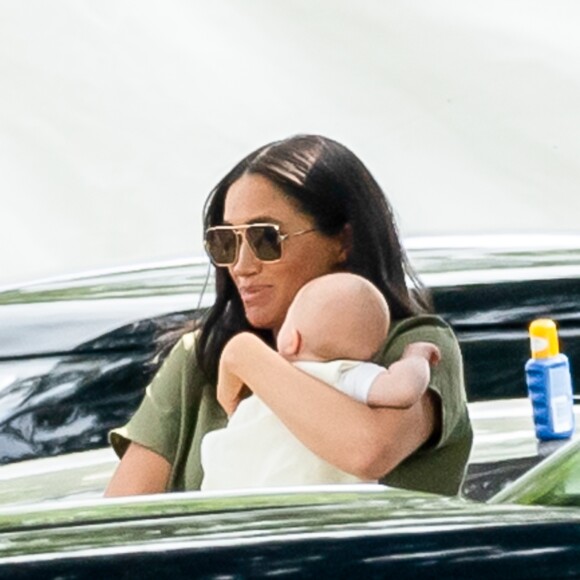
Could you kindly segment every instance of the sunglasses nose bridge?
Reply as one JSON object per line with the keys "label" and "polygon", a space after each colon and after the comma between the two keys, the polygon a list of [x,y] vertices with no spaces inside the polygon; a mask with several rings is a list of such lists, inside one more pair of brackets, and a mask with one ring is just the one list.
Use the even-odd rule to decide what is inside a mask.
{"label": "sunglasses nose bridge", "polygon": [[[247,229],[236,230],[234,232],[236,236],[236,253],[234,263],[233,262],[232,267],[245,269],[249,262],[253,263],[258,261],[255,250],[252,246],[248,237]],[[250,259],[248,262],[248,255]]]}

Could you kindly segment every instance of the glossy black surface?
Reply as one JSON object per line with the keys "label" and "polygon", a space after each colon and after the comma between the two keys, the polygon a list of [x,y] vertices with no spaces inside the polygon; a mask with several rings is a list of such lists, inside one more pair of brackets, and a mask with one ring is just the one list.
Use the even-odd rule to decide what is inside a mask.
{"label": "glossy black surface", "polygon": [[315,578],[416,578],[547,578],[580,576],[580,513],[529,507],[478,505],[454,499],[374,487],[360,490],[328,489],[284,493],[219,495],[185,494],[127,502],[96,502],[69,507],[23,509],[16,513],[0,513],[0,576],[13,578],[52,577],[76,578],[139,577],[245,578],[250,577]]}
{"label": "glossy black surface", "polygon": [[577,394],[580,381],[580,278],[556,278],[548,280],[534,280],[530,272],[530,279],[523,281],[500,282],[463,286],[434,288],[434,297],[437,311],[451,323],[459,338],[465,361],[466,384],[470,401],[498,398],[510,398],[526,396],[527,392],[522,370],[529,356],[528,325],[533,320],[542,316],[557,320],[562,349],[570,359]]}
{"label": "glossy black surface", "polygon": [[[177,335],[212,302],[212,280],[200,300],[208,269],[206,261],[185,261],[62,279],[0,291],[0,463],[102,447],[109,429],[125,422],[135,410],[146,385]],[[532,318],[549,315],[558,321],[564,351],[570,358],[577,394],[580,382],[580,242],[558,243],[531,250],[488,244],[481,248],[477,239],[459,244],[431,241],[416,242],[410,251],[411,258],[432,289],[437,311],[455,327],[464,355],[469,401],[526,396],[523,366],[529,355],[527,327]]]}
{"label": "glossy black surface", "polygon": [[[547,579],[580,577],[578,566],[580,555],[578,526],[564,523],[549,525],[538,523],[523,528],[495,526],[481,529],[439,531],[436,535],[399,535],[344,538],[302,538],[286,542],[265,542],[258,544],[221,546],[167,551],[163,550],[99,556],[0,565],[0,574],[7,578],[180,578],[201,578],[206,579],[245,578],[418,578]],[[549,546],[543,539],[550,536]]]}

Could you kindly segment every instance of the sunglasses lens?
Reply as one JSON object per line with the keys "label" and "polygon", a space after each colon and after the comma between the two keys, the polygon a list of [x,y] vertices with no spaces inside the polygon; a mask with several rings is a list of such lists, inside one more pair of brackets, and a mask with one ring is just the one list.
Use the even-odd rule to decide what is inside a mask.
{"label": "sunglasses lens", "polygon": [[274,261],[281,258],[281,242],[277,228],[270,225],[261,226],[257,225],[248,228],[246,232],[247,240],[257,258],[262,261]]}
{"label": "sunglasses lens", "polygon": [[209,229],[206,233],[205,239],[207,251],[212,261],[217,265],[229,265],[235,262],[237,250],[237,236],[235,232],[231,230],[213,230]]}

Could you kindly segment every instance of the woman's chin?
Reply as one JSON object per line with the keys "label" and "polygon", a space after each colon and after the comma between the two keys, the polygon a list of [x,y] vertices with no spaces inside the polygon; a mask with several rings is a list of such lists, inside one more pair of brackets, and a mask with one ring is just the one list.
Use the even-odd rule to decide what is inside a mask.
{"label": "woman's chin", "polygon": [[249,311],[246,311],[246,318],[251,326],[256,329],[265,330],[273,330],[276,325],[272,317],[265,315],[265,313],[257,313]]}
{"label": "woman's chin", "polygon": [[261,329],[266,328],[266,322],[267,322],[265,318],[261,316],[256,316],[251,313],[246,312],[246,318],[252,327],[256,328],[257,329]]}

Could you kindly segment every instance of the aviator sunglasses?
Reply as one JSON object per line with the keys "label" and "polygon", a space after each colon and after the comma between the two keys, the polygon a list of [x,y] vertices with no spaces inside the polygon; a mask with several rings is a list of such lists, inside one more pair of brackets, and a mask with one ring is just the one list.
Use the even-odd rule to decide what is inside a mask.
{"label": "aviator sunglasses", "polygon": [[206,231],[204,242],[207,253],[214,265],[222,267],[236,264],[243,235],[256,258],[264,262],[276,262],[282,258],[282,242],[290,237],[302,235],[316,230],[313,228],[286,234],[280,234],[280,228],[277,224],[265,223],[256,223],[247,225],[233,226],[226,225],[209,227]]}

